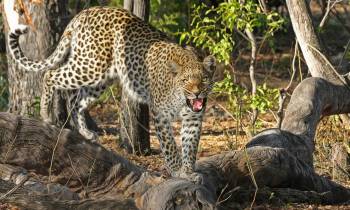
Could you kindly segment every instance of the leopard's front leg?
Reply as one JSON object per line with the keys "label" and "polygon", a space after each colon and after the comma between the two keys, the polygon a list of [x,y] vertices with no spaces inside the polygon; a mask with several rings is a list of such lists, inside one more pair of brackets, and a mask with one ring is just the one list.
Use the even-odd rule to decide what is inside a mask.
{"label": "leopard's front leg", "polygon": [[181,112],[182,122],[181,134],[182,146],[182,165],[181,172],[183,173],[182,177],[183,176],[189,175],[193,173],[194,169],[200,136],[202,124],[203,115],[204,111],[194,112],[189,108],[185,106]]}
{"label": "leopard's front leg", "polygon": [[181,167],[181,159],[178,153],[175,140],[173,134],[171,123],[171,118],[168,116],[162,113],[158,113],[154,112],[154,120],[156,131],[157,136],[160,142],[160,147],[164,156],[166,165],[170,170],[172,176],[178,176],[179,171]]}

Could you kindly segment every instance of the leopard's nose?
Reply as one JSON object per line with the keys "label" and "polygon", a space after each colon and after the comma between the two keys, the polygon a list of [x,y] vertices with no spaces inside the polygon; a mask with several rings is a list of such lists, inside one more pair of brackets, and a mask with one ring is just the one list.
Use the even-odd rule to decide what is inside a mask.
{"label": "leopard's nose", "polygon": [[196,96],[199,96],[200,95],[200,91],[198,87],[199,86],[195,86],[194,88],[193,86],[192,93],[193,94]]}

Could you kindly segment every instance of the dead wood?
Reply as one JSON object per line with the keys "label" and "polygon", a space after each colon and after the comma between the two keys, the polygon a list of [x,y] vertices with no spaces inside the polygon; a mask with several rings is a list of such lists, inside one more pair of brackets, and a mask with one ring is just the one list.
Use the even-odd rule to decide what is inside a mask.
{"label": "dead wood", "polygon": [[[33,193],[32,189],[30,189],[24,186],[18,189],[11,194],[0,200],[0,203],[9,203],[14,205],[22,209],[48,210],[54,210],[61,209],[59,210],[72,209],[79,209],[83,210],[88,209],[109,209],[119,210],[131,209],[129,210],[137,209],[133,201],[130,199],[119,200],[118,198],[94,199],[76,200],[57,200],[54,196],[50,195],[46,195],[38,193]],[[16,185],[10,182],[0,180],[0,193],[2,194],[7,192],[15,187]]]}
{"label": "dead wood", "polygon": [[[44,185],[53,182],[69,188],[71,193],[79,195],[79,201],[69,200],[75,204],[74,208],[86,208],[95,209],[95,202],[113,203],[113,199],[121,205],[134,205],[142,209],[197,209],[230,208],[245,199],[252,199],[255,189],[252,180],[251,172],[259,188],[255,202],[293,202],[336,203],[348,201],[350,197],[350,191],[344,187],[316,174],[313,168],[312,154],[314,150],[314,136],[318,121],[324,116],[333,114],[348,113],[350,108],[350,92],[347,87],[328,82],[320,78],[309,78],[300,83],[293,94],[282,125],[282,129],[268,129],[255,136],[247,145],[245,150],[228,152],[201,159],[197,163],[196,171],[204,176],[201,183],[196,183],[183,179],[172,178],[167,180],[149,172],[97,144],[91,143],[78,134],[66,129],[60,129],[37,120],[18,116],[7,113],[0,113],[0,151],[1,163],[22,168],[27,171],[29,176],[34,177]],[[30,197],[31,201],[25,200],[29,193],[22,193],[23,200],[18,200],[18,205],[39,199],[43,196],[48,196],[48,201],[35,203],[43,208],[48,208],[52,205],[65,205],[68,201],[57,200],[55,196],[46,195],[37,191],[40,197]],[[11,170],[0,167],[0,175]],[[30,186],[23,184],[25,189],[33,191]],[[54,154],[51,169],[49,168],[54,150]],[[12,203],[16,204],[16,199],[11,199]],[[66,205],[67,209],[74,207]],[[23,191],[15,191],[19,194]],[[267,198],[272,195],[273,199]]]}
{"label": "dead wood", "polygon": [[332,178],[338,180],[349,180],[350,178],[350,160],[348,151],[346,147],[346,142],[338,142],[333,145],[331,154],[332,166]]}

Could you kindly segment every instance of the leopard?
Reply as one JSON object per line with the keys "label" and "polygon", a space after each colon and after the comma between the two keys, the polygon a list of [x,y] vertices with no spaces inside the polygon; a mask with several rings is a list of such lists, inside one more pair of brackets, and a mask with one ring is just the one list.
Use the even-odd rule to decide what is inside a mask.
{"label": "leopard", "polygon": [[[92,102],[96,100],[112,82],[117,81],[130,99],[148,105],[152,114],[157,137],[160,143],[160,148],[164,158],[165,165],[171,176],[186,176],[194,173],[196,159],[201,132],[203,118],[207,104],[208,96],[214,84],[213,77],[217,64],[215,57],[211,55],[201,58],[193,47],[181,45],[165,34],[128,11],[124,9],[112,7],[94,7],[84,10],[77,14],[66,27],[55,50],[46,60],[33,60],[26,57],[21,49],[19,42],[20,36],[28,32],[30,28],[28,25],[20,24],[10,30],[8,37],[9,51],[17,65],[26,72],[43,72],[42,89],[42,94],[40,102],[40,116],[46,123],[52,123],[49,114],[49,108],[56,90],[71,91],[71,103],[75,104],[72,110],[77,119],[78,132],[86,138],[92,140],[97,139],[99,135],[88,129],[85,123],[84,113]],[[173,123],[177,118],[181,119],[181,152],[178,151],[173,132]]]}

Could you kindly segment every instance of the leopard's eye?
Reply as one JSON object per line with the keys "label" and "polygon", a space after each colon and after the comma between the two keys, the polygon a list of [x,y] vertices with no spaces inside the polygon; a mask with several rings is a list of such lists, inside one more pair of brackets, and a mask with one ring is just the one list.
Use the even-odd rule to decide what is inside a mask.
{"label": "leopard's eye", "polygon": [[209,82],[209,78],[207,77],[203,77],[202,80],[204,82]]}
{"label": "leopard's eye", "polygon": [[186,78],[182,79],[183,84],[184,83],[188,81],[188,79],[184,79]]}

